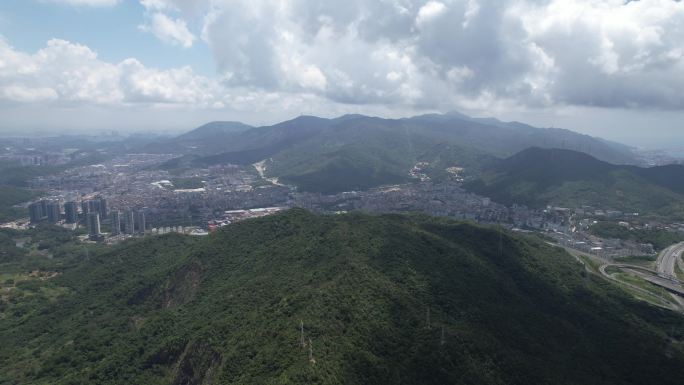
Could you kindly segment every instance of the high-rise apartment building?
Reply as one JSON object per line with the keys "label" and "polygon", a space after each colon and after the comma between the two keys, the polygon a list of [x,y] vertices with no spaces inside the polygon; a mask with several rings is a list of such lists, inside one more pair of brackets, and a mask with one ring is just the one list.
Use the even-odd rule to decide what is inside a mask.
{"label": "high-rise apartment building", "polygon": [[87,217],[87,223],[89,238],[91,240],[98,241],[102,239],[100,227],[100,222],[99,213],[95,212],[90,212]]}
{"label": "high-rise apartment building", "polygon": [[121,220],[122,214],[120,211],[116,210],[111,212],[111,234],[114,235],[118,235],[122,234],[121,224]]}
{"label": "high-rise apartment building", "polygon": [[72,224],[78,222],[78,208],[77,203],[73,201],[69,201],[64,204],[65,218],[65,222],[68,224]]}

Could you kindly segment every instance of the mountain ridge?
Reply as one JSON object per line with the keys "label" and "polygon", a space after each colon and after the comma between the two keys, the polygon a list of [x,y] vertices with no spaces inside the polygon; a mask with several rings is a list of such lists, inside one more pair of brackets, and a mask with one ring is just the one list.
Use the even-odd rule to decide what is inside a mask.
{"label": "mountain ridge", "polygon": [[216,136],[220,136],[228,134],[237,133],[253,128],[253,126],[247,125],[241,122],[233,121],[212,121],[196,128],[190,131],[177,136],[178,139],[189,139],[193,140],[202,139],[211,139]]}
{"label": "mountain ridge", "polygon": [[539,207],[549,205],[570,206],[574,207],[591,206],[607,208],[629,212],[643,212],[647,214],[680,217],[684,216],[684,166],[678,165],[643,167],[624,165],[614,165],[580,152],[562,149],[530,148],[505,159],[490,163],[481,176],[468,182],[466,188],[506,204],[516,203]]}
{"label": "mountain ridge", "polygon": [[[567,130],[555,129],[542,129],[517,123],[499,122],[495,125],[483,123],[480,119],[453,113],[444,115],[432,114],[400,119],[388,119],[358,115],[346,115],[332,119],[304,116],[269,126],[256,127],[230,135],[229,140],[211,142],[212,149],[220,143],[223,151],[205,154],[194,145],[185,157],[170,161],[162,167],[172,170],[181,167],[206,167],[213,164],[230,163],[248,165],[264,160],[268,161],[267,173],[285,182],[294,184],[304,191],[325,192],[337,192],[376,186],[383,183],[397,183],[409,181],[409,170],[418,162],[439,163],[430,177],[444,177],[446,168],[456,166],[463,168],[472,175],[477,173],[487,158],[505,157],[532,146],[562,146],[593,151],[616,163],[630,163],[636,161],[628,148]],[[434,148],[448,149],[447,153],[431,154]],[[347,184],[329,182],[344,179]]]}
{"label": "mountain ridge", "polygon": [[273,216],[236,223],[204,239],[171,235],[124,243],[37,285],[66,294],[39,310],[18,312],[10,306],[9,316],[0,319],[0,380],[25,383],[176,384],[270,383],[357,384],[368,383],[413,384],[475,383],[482,384],[575,383],[617,384],[676,383],[684,371],[682,316],[635,301],[618,289],[588,274],[570,255],[533,237],[514,235],[495,228],[424,216],[347,214],[322,216],[295,209]]}

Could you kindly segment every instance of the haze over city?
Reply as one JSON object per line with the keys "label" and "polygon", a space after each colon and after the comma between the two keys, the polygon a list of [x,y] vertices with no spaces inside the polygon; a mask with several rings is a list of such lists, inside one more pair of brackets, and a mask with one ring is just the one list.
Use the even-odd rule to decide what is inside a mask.
{"label": "haze over city", "polygon": [[211,120],[237,120],[254,125],[271,124],[303,114],[333,117],[352,112],[385,117],[404,117],[425,112],[459,111],[470,115],[520,121],[542,127],[562,127],[644,148],[679,147],[683,103],[684,69],[684,3],[667,0],[635,1],[474,1],[303,1],[141,0],[7,0],[0,7],[0,133],[79,133],[109,130],[177,133]]}

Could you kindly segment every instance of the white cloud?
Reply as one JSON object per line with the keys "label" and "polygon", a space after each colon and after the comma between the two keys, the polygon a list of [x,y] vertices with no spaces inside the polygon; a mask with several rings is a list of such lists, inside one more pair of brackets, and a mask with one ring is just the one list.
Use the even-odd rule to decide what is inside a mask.
{"label": "white cloud", "polygon": [[[408,109],[501,108],[554,108],[568,106],[630,107],[684,109],[684,7],[684,3],[671,0],[646,0],[626,2],[622,0],[333,0],[314,2],[306,0],[140,0],[145,10],[146,23],[143,28],[167,43],[189,48],[198,40],[188,27],[201,32],[201,41],[210,47],[219,73],[215,78],[199,77],[189,67],[158,72],[134,60],[115,63],[103,63],[87,47],[53,41],[41,52],[31,55],[0,46],[0,87],[18,86],[28,90],[54,89],[58,100],[80,100],[99,103],[176,103],[203,106],[245,106],[248,101],[274,100],[296,107],[315,99],[331,110],[355,106],[381,106],[399,111]],[[48,60],[56,64],[53,71],[45,64]],[[14,76],[2,81],[2,75],[14,72]],[[21,95],[18,89],[1,95]],[[41,55],[54,56],[40,61]]]}
{"label": "white cloud", "polygon": [[148,11],[178,11],[183,13],[186,15],[196,15],[209,7],[212,1],[210,0],[140,0],[140,4]]}
{"label": "white cloud", "polygon": [[[684,86],[684,2],[669,0],[647,0],[626,2],[622,0],[444,0],[440,1],[410,0],[334,0],[313,3],[301,0],[266,1],[262,0],[242,1],[215,0],[204,3],[203,39],[212,49],[220,72],[226,76],[229,84],[268,90],[315,92],[335,102],[354,103],[385,103],[400,106],[410,105],[437,108],[463,103],[504,103],[537,108],[568,104],[607,107],[630,106],[684,108],[684,97],[675,90]],[[325,88],[299,80],[305,68],[315,68],[325,82]],[[401,52],[401,62],[382,58],[382,52]]]}
{"label": "white cloud", "polygon": [[446,7],[444,3],[436,1],[430,1],[424,5],[420,8],[416,17],[416,25],[420,27],[421,26],[442,14],[446,11]]}
{"label": "white cloud", "polygon": [[140,26],[140,30],[151,32],[162,41],[168,44],[177,45],[181,46],[185,48],[190,48],[193,44],[195,37],[189,30],[185,21],[181,19],[173,19],[162,13],[155,13],[151,15],[149,23],[144,25]]}
{"label": "white cloud", "polygon": [[25,102],[52,101],[64,103],[119,105],[145,103],[150,104],[184,104],[200,108],[208,106],[223,97],[218,81],[197,75],[188,67],[165,70],[149,69],[135,59],[128,59],[116,64],[110,63],[100,60],[95,52],[85,46],[58,39],[49,40],[46,47],[33,54],[27,54],[16,50],[0,39],[0,99]]}
{"label": "white cloud", "polygon": [[121,0],[46,0],[54,3],[58,3],[67,5],[78,6],[89,6],[98,7],[113,6],[118,4]]}
{"label": "white cloud", "polygon": [[160,10],[164,10],[170,7],[170,4],[165,0],[140,0],[141,5],[145,8],[149,10],[160,11]]}
{"label": "white cloud", "polygon": [[0,89],[3,98],[13,101],[22,102],[33,102],[49,100],[54,100],[58,98],[58,94],[54,89],[45,87],[31,88],[20,85],[9,85]]}
{"label": "white cloud", "polygon": [[611,107],[654,107],[684,109],[684,97],[678,90],[684,89],[684,61],[681,55],[684,39],[684,3],[670,0],[649,0],[626,2],[613,0],[600,2],[585,0],[572,1],[556,0],[540,7],[521,7],[512,9],[512,13],[521,18],[527,40],[533,42],[544,55],[553,61],[553,77],[546,87],[554,102],[581,105]]}

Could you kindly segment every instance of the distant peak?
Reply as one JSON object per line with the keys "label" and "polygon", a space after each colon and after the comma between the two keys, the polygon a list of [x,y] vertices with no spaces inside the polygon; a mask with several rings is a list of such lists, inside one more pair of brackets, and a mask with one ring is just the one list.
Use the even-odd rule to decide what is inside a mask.
{"label": "distant peak", "polygon": [[454,118],[470,119],[471,117],[460,112],[455,110],[451,110],[443,114],[444,116]]}
{"label": "distant peak", "polygon": [[360,114],[345,114],[334,119],[334,120],[341,121],[356,119],[368,118],[368,116]]}
{"label": "distant peak", "polygon": [[248,130],[253,127],[237,121],[213,121],[197,127],[193,130],[180,135],[180,137],[188,139],[193,138],[197,139],[219,134],[235,133]]}

